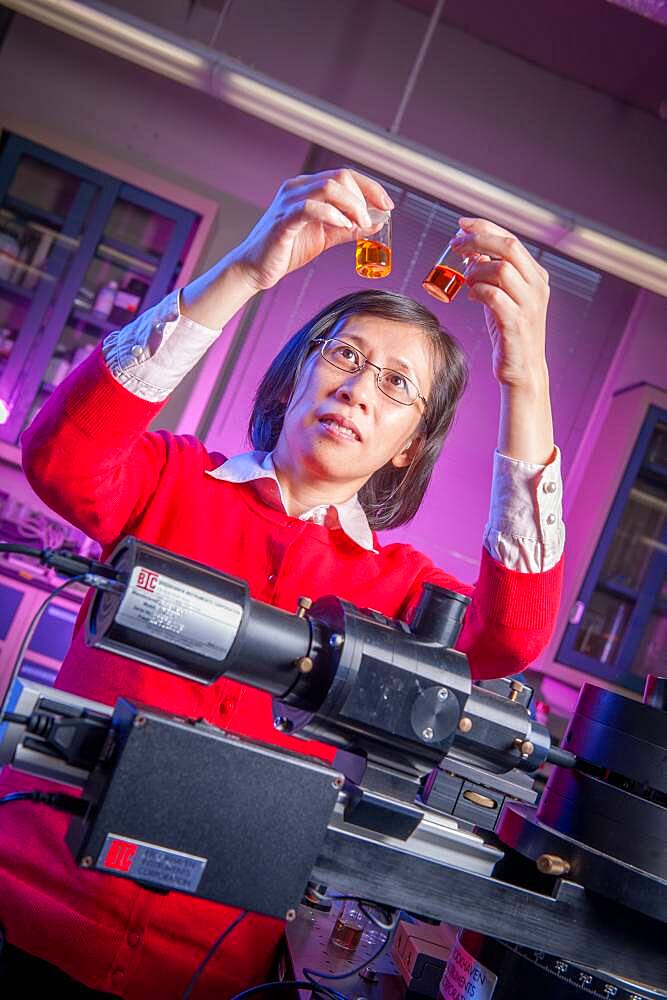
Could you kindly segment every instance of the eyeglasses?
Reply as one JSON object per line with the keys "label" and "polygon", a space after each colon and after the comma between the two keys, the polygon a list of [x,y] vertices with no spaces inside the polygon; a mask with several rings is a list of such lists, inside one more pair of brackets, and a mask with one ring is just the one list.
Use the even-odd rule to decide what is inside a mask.
{"label": "eyeglasses", "polygon": [[318,338],[311,343],[321,345],[320,352],[322,358],[337,369],[350,373],[363,371],[367,366],[376,369],[376,387],[386,396],[403,405],[413,405],[420,398],[426,407],[427,400],[420,392],[416,384],[406,375],[388,368],[381,367],[373,363],[357,348],[343,341],[334,338],[330,339]]}

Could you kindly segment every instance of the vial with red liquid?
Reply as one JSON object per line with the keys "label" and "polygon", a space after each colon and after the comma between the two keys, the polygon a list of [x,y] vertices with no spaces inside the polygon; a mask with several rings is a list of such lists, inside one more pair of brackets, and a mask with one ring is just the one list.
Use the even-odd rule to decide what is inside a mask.
{"label": "vial with red liquid", "polygon": [[357,274],[362,277],[372,279],[384,278],[390,274],[392,266],[391,212],[368,207],[368,211],[371,221],[371,228],[367,231],[359,230],[357,234],[355,253],[355,262]]}
{"label": "vial with red liquid", "polygon": [[445,303],[451,303],[465,282],[464,270],[469,258],[464,258],[452,248],[451,240],[440,257],[422,283],[423,288],[434,297]]}

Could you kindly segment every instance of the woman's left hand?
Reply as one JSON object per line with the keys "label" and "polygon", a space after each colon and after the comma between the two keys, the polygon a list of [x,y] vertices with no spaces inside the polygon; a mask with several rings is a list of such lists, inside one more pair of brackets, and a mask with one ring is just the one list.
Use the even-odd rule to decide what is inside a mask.
{"label": "woman's left hand", "polygon": [[470,289],[468,298],[482,302],[493,351],[493,373],[501,385],[534,390],[536,383],[544,380],[546,371],[545,342],[546,311],[549,298],[549,274],[531,255],[516,236],[500,226],[483,219],[461,218],[459,222],[460,231],[453,243],[453,248],[465,258],[471,258],[465,273],[466,282]]}

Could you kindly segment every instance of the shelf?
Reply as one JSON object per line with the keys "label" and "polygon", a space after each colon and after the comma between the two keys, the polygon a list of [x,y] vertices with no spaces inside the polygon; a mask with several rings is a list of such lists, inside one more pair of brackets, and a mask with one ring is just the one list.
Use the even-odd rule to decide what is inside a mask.
{"label": "shelf", "polygon": [[99,243],[95,251],[97,257],[110,263],[117,267],[136,274],[140,274],[146,280],[150,279],[157,270],[157,264],[144,259],[135,252],[131,253],[112,245],[112,241],[105,241]]}
{"label": "shelf", "polygon": [[95,311],[82,308],[72,308],[70,315],[70,319],[86,325],[94,327],[106,334],[119,329],[122,324],[114,323],[101,313]]}
{"label": "shelf", "polygon": [[160,263],[160,259],[158,255],[152,253],[133,246],[117,239],[104,236],[102,241],[98,244],[97,251],[101,251],[113,256],[120,255],[140,265],[142,270],[151,274],[156,271]]}
{"label": "shelf", "polygon": [[[3,324],[12,328],[3,341],[2,350],[8,352],[14,329],[29,362],[6,364],[2,372],[4,396],[14,399],[12,411],[0,428],[0,439],[10,447],[54,387],[43,382],[46,377],[58,379],[67,366],[57,362],[74,356],[81,347],[96,347],[103,338],[137,318],[121,305],[140,303],[141,311],[159,302],[170,289],[174,270],[198,223],[197,214],[94,168],[13,134],[8,136],[0,157],[7,188],[0,200],[0,223],[15,238],[20,250],[8,240],[0,282],[0,305],[5,310]],[[109,285],[112,278],[128,294],[109,315],[94,309],[99,291]],[[25,158],[36,162],[25,175],[18,176]],[[106,296],[98,301],[103,310],[110,300]],[[14,451],[9,451],[9,462],[14,464]],[[5,455],[0,454],[0,462],[7,463]],[[23,253],[27,260],[14,260]]]}
{"label": "shelf", "polygon": [[626,601],[631,602],[637,602],[640,593],[637,590],[611,580],[599,579],[597,585],[596,589]]}
{"label": "shelf", "polygon": [[639,471],[639,478],[644,479],[654,484],[664,486],[667,481],[667,466],[662,465],[655,463],[643,463]]}
{"label": "shelf", "polygon": [[0,294],[3,294],[18,301],[28,302],[32,301],[34,290],[25,289],[20,286],[6,280],[0,278]]}

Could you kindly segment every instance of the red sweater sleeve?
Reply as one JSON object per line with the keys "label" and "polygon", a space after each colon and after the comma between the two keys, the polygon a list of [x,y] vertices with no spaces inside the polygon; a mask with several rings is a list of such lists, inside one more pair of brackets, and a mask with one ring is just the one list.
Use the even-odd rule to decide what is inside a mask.
{"label": "red sweater sleeve", "polygon": [[30,484],[45,503],[71,523],[104,545],[112,544],[144,509],[154,492],[167,459],[170,436],[145,430],[163,404],[145,401],[126,390],[111,376],[99,348],[68,376],[38,413],[21,438],[23,468]]}
{"label": "red sweater sleeve", "polygon": [[507,569],[483,548],[479,579],[474,590],[473,599],[467,611],[457,647],[466,653],[470,662],[473,680],[511,675],[520,672],[536,659],[547,645],[555,625],[562,590],[563,558],[552,569],[539,573],[526,573]]}
{"label": "red sweater sleeve", "polygon": [[550,570],[539,573],[525,573],[508,569],[496,560],[483,548],[478,581],[474,587],[460,582],[432,565],[420,576],[411,589],[406,618],[410,621],[420,595],[422,582],[431,582],[472,597],[456,647],[467,655],[474,680],[512,675],[520,672],[538,657],[548,643],[555,625],[562,590],[563,560]]}

